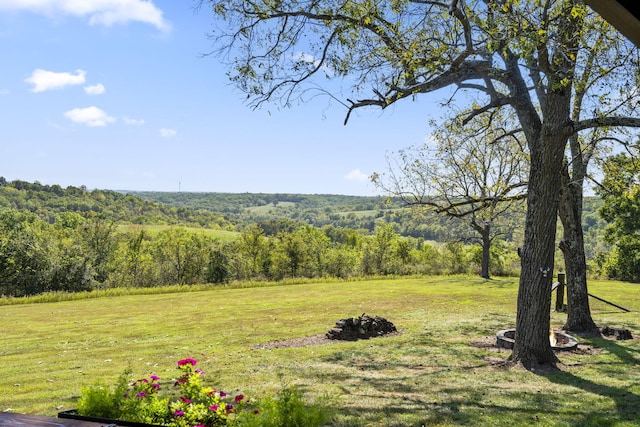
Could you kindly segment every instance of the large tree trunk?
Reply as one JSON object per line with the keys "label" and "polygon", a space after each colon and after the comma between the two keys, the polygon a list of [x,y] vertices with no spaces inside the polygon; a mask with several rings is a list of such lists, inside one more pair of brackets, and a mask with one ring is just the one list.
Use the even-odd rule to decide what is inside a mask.
{"label": "large tree trunk", "polygon": [[544,143],[532,144],[531,155],[531,168],[528,192],[525,237],[521,253],[521,272],[518,295],[515,342],[511,360],[522,363],[526,368],[534,368],[539,365],[548,365],[555,366],[557,360],[549,342],[551,291],[553,272],[557,214],[564,143],[556,137],[547,139]]}
{"label": "large tree trunk", "polygon": [[571,178],[565,161],[563,169],[562,195],[559,210],[559,214],[563,227],[563,238],[559,246],[564,255],[567,283],[567,320],[563,328],[575,332],[592,332],[598,329],[591,316],[588,295],[586,272],[587,272],[586,259],[584,248],[584,238],[582,226],[583,192],[580,177]]}
{"label": "large tree trunk", "polygon": [[553,274],[558,209],[562,180],[562,169],[565,149],[571,130],[568,124],[570,92],[564,87],[549,92],[542,107],[545,120],[537,132],[529,132],[527,136],[530,154],[530,173],[529,178],[524,242],[521,252],[521,273],[518,293],[515,340],[511,361],[521,363],[526,369],[533,369],[542,365],[553,368],[558,360],[551,347],[549,338],[550,324],[551,289]]}

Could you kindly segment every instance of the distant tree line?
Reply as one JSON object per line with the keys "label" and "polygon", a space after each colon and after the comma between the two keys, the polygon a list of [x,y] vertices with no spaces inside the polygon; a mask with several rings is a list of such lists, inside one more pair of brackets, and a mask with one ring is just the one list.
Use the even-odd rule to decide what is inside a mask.
{"label": "distant tree line", "polygon": [[[260,223],[268,227],[268,222],[278,222],[284,219],[290,219],[294,222],[302,222],[320,228],[327,226],[351,229],[369,235],[381,224],[390,224],[399,235],[426,241],[443,243],[452,242],[475,244],[479,242],[467,225],[427,209],[411,209],[400,198],[333,195],[262,194],[244,193],[132,192],[137,196],[146,200],[165,203],[175,207],[185,207],[222,213],[241,230],[252,224]],[[610,251],[611,245],[603,239],[606,222],[597,212],[603,203],[600,197],[589,196],[584,199],[583,227],[586,254],[591,273],[605,274],[599,265],[601,257]],[[502,219],[512,225],[500,229],[501,246],[517,247],[522,244],[524,227],[524,203],[503,214]],[[558,221],[558,232],[563,231]],[[562,259],[560,252],[556,259]]]}
{"label": "distant tree line", "polygon": [[373,233],[377,225],[390,222],[398,233],[404,236],[442,242],[448,240],[453,235],[459,235],[463,227],[436,213],[422,210],[418,216],[398,198],[363,196],[280,194],[242,193],[213,193],[131,192],[136,196],[149,201],[164,203],[174,207],[188,207],[222,214],[235,223],[239,230],[251,224],[260,223],[286,218],[318,227],[330,225],[357,230],[367,234]]}
{"label": "distant tree line", "polygon": [[[203,283],[222,284],[230,281],[311,278],[346,278],[379,275],[478,273],[481,261],[481,247],[454,221],[441,218],[432,213],[385,204],[369,204],[369,197],[359,205],[355,196],[285,196],[286,200],[275,197],[269,199],[268,209],[263,205],[244,208],[255,216],[252,222],[245,217],[143,200],[131,194],[74,187],[49,186],[21,181],[7,181],[0,176],[0,295],[17,296],[53,291],[79,291],[107,287],[143,287]],[[600,199],[588,197],[583,226],[590,250],[589,255],[597,273],[614,274],[610,262],[603,265],[603,254],[611,249],[601,238],[605,222],[597,215]],[[522,230],[515,225],[491,249],[491,275],[517,275],[519,267],[516,251]],[[206,229],[238,231],[236,240],[224,241],[213,237]],[[345,217],[367,227],[343,227]],[[251,200],[262,204],[267,199],[261,195]],[[162,231],[145,226],[163,224]],[[191,192],[180,197],[201,197]],[[366,207],[372,210],[354,211],[349,209]],[[518,214],[514,213],[513,223],[518,224]]]}
{"label": "distant tree line", "polygon": [[27,211],[34,213],[47,222],[52,223],[58,213],[67,212],[75,212],[81,214],[100,214],[120,223],[124,222],[135,224],[166,224],[173,225],[181,224],[220,229],[232,229],[236,226],[223,214],[204,210],[193,209],[183,206],[174,207],[142,199],[133,195],[107,190],[89,190],[84,186],[77,187],[71,186],[64,188],[58,185],[43,185],[37,182],[31,183],[19,180],[7,181],[4,177],[0,177],[0,208],[8,208]]}
{"label": "distant tree line", "polygon": [[[221,284],[231,281],[296,279],[301,278],[348,278],[361,276],[423,274],[470,273],[479,266],[479,253],[476,247],[457,243],[430,245],[419,239],[402,237],[388,224],[378,225],[372,235],[365,235],[354,230],[329,226],[319,228],[288,220],[248,226],[232,242],[224,242],[204,233],[177,226],[153,233],[143,227],[133,231],[118,231],[114,221],[97,214],[84,216],[73,212],[57,213],[52,223],[43,220],[33,213],[0,208],[0,296],[22,296],[54,291],[74,292],[109,287],[150,287],[180,284],[184,285],[204,283]],[[497,244],[493,254],[496,275],[516,273],[517,269],[516,253]]]}

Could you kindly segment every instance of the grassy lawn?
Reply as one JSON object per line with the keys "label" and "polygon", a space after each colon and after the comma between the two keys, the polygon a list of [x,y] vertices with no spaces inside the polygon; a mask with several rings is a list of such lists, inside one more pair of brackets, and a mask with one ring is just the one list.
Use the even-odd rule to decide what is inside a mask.
{"label": "grassy lawn", "polygon": [[[236,289],[220,288],[195,292],[115,296],[84,300],[0,306],[0,410],[53,416],[60,410],[73,408],[82,386],[93,385],[97,379],[112,384],[127,366],[137,378],[154,374],[169,380],[175,373],[176,360],[193,356],[206,373],[207,382],[217,388],[256,397],[279,390],[282,384],[297,384],[310,399],[328,394],[339,409],[334,426],[389,426],[456,425],[623,426],[640,425],[640,343],[636,340],[581,339],[578,351],[560,353],[562,372],[548,374],[501,366],[511,352],[493,347],[495,332],[514,325],[517,279],[482,280],[474,277],[429,277],[421,278],[309,284]],[[255,349],[256,344],[326,333],[339,319],[364,314],[383,316],[394,323],[401,333],[391,337],[297,348]],[[617,282],[591,281],[589,292],[633,310],[629,314],[592,299],[592,315],[599,325],[618,326],[640,331],[638,285]],[[562,327],[566,314],[551,313],[553,327]]]}

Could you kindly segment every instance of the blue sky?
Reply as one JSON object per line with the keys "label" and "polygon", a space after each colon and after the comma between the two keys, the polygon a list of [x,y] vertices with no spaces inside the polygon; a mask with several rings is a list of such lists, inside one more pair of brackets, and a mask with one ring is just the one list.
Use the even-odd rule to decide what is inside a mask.
{"label": "blue sky", "polygon": [[366,177],[387,170],[386,155],[423,142],[429,133],[428,120],[436,114],[439,96],[423,97],[416,102],[406,101],[384,111],[373,109],[356,113],[344,127],[345,109],[323,97],[287,110],[270,104],[254,111],[244,103],[245,96],[227,82],[224,67],[215,56],[202,56],[213,48],[207,35],[213,29],[214,17],[206,8],[196,11],[192,0],[0,0],[0,177],[45,183],[117,190],[237,192],[373,195],[378,194]]}

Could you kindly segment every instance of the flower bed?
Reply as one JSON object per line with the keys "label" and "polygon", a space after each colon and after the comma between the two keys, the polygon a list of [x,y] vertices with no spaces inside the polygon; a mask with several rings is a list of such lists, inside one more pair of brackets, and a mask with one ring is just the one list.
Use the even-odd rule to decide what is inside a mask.
{"label": "flower bed", "polygon": [[331,411],[321,405],[306,405],[303,401],[301,393],[293,387],[284,388],[275,398],[268,398],[261,402],[249,402],[242,393],[231,394],[205,386],[203,382],[204,372],[196,367],[197,363],[195,359],[188,358],[178,361],[177,366],[181,373],[174,383],[172,390],[164,390],[159,377],[155,375],[133,381],[129,380],[130,370],[124,371],[114,388],[99,385],[83,388],[77,409],[59,412],[58,418],[71,418],[129,427],[228,427],[232,426],[263,427],[277,426],[282,427],[286,425],[312,427],[324,425],[330,418]]}

